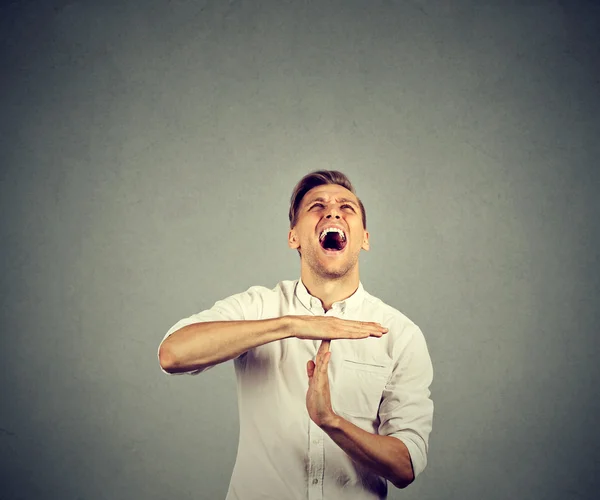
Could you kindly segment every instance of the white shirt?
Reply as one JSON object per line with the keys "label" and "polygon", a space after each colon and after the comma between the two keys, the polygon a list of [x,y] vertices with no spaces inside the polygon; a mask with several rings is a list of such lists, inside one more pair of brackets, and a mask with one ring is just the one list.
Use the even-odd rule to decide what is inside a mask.
{"label": "white shirt", "polygon": [[[426,467],[428,440],[432,425],[433,404],[429,397],[433,373],[430,357],[421,330],[403,314],[366,292],[361,284],[351,297],[336,303],[325,314],[320,300],[310,295],[301,280],[280,282],[273,290],[255,285],[244,292],[216,302],[212,308],[179,321],[166,333],[165,338],[182,327],[198,322],[266,319],[290,315],[323,315],[355,320],[378,322],[390,329],[384,336],[355,340],[333,340],[330,345],[331,355],[329,372],[332,406],[336,413],[368,432],[396,437],[408,447],[416,477]],[[308,383],[306,368],[307,360],[314,359],[321,341],[302,340],[292,337],[253,348],[234,360],[237,385],[240,428],[238,452],[226,500],[287,500],[382,499],[387,497],[387,481],[356,463],[324,432],[309,417],[305,402]],[[188,372],[196,375],[203,370]]]}

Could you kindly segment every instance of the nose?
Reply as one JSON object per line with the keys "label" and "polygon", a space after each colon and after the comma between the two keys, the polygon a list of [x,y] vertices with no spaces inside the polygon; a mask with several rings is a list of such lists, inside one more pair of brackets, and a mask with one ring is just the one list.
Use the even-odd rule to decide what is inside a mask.
{"label": "nose", "polygon": [[335,219],[340,219],[340,217],[336,212],[334,216],[331,212],[330,214],[327,215],[326,218],[331,219],[333,217],[337,218]]}

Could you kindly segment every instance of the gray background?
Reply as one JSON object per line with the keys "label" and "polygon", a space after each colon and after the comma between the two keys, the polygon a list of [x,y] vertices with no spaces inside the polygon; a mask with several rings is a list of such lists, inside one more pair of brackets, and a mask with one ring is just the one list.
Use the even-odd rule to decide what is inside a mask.
{"label": "gray background", "polygon": [[367,290],[409,315],[425,332],[436,371],[433,392],[436,408],[428,468],[408,490],[391,492],[391,499],[592,499],[600,488],[599,318],[600,260],[599,90],[600,10],[593,1],[358,1],[284,2],[149,1],[12,3],[1,7],[0,226],[1,243],[0,462],[2,499],[223,499],[236,454],[238,426],[233,367],[230,362],[198,377],[167,377],[158,368],[156,350],[165,332],[176,320],[211,306],[218,299],[259,284],[269,286],[299,276],[298,255],[286,247],[288,200],[295,182],[316,168],[338,168],[350,176],[367,208],[373,250],[362,257],[361,278]]}

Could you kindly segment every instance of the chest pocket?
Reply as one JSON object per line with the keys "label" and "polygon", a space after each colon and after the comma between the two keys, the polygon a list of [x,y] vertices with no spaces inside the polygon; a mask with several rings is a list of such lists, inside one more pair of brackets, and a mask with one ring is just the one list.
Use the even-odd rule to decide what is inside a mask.
{"label": "chest pocket", "polygon": [[348,359],[344,359],[341,368],[335,390],[334,410],[352,416],[370,419],[374,420],[377,416],[381,397],[391,371],[391,365],[370,363]]}

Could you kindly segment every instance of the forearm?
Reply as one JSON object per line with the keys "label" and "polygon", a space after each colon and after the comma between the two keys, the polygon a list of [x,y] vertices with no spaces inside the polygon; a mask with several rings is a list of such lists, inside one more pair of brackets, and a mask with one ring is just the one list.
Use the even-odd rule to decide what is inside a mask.
{"label": "forearm", "polygon": [[159,350],[159,359],[161,367],[168,372],[173,373],[190,371],[209,367],[237,357],[250,349],[267,343],[289,337],[289,318],[282,317],[264,320],[209,322],[191,324],[176,331],[161,343]]}
{"label": "forearm", "polygon": [[399,488],[405,488],[415,479],[409,452],[407,448],[402,441],[394,437],[371,434],[337,415],[328,422],[322,425],[323,429],[331,438],[342,449],[356,462],[368,468],[377,474],[387,479]]}

